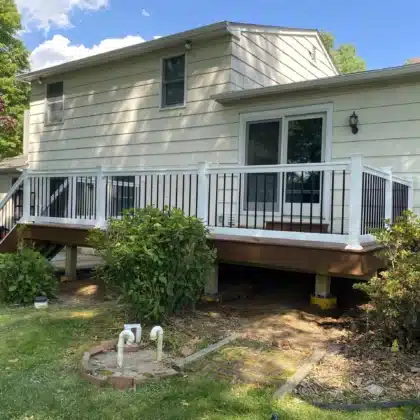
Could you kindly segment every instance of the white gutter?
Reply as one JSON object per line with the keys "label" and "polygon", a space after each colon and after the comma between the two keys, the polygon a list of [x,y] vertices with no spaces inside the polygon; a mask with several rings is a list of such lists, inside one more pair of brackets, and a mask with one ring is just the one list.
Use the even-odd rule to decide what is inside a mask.
{"label": "white gutter", "polygon": [[218,94],[211,97],[214,100],[222,104],[232,104],[242,100],[267,97],[270,96],[301,92],[322,90],[328,88],[335,88],[360,85],[367,83],[378,82],[393,81],[417,77],[416,81],[420,81],[420,64],[411,64],[402,66],[362,72],[348,74],[306,81],[246,90]]}
{"label": "white gutter", "polygon": [[19,75],[17,79],[21,81],[30,82],[35,80],[84,68],[130,57],[166,48],[175,47],[188,40],[201,40],[210,39],[229,34],[232,34],[230,27],[229,22],[224,21],[213,24],[182,32],[156,39],[95,55],[61,64],[51,67]]}

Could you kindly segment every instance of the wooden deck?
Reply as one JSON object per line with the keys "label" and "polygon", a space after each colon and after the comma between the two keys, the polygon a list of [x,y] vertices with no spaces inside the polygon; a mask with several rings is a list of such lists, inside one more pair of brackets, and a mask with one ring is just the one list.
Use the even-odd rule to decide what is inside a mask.
{"label": "wooden deck", "polygon": [[[338,277],[347,277],[368,278],[384,265],[374,256],[379,247],[373,243],[367,245],[361,250],[345,250],[345,244],[283,239],[259,238],[244,236],[215,235],[210,238],[217,250],[218,260],[222,262],[271,268],[278,268],[284,270],[323,274]],[[23,239],[30,242],[45,241],[65,245],[88,246],[87,241],[89,227],[81,225],[73,225],[51,224],[26,224],[21,234]],[[10,252],[15,250],[17,245],[17,234],[15,229],[0,245],[0,252]]]}

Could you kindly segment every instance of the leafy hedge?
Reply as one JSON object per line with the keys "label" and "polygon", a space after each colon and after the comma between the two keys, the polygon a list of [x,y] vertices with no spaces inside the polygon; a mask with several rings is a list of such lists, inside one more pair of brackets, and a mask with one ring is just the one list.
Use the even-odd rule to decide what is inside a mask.
{"label": "leafy hedge", "polygon": [[420,337],[420,217],[408,210],[392,226],[388,220],[387,228],[374,232],[377,242],[383,246],[378,256],[386,261],[388,269],[371,278],[368,282],[356,284],[355,288],[362,290],[369,296],[373,309],[368,314],[376,333],[382,337],[388,344],[397,339],[401,346],[406,347],[411,345],[414,339]]}
{"label": "leafy hedge", "polygon": [[49,299],[55,297],[58,287],[58,281],[54,275],[53,268],[47,259],[34,249],[30,248],[20,248],[17,252],[0,254],[0,301],[7,303],[26,304],[32,304],[36,296],[47,296]]}
{"label": "leafy hedge", "polygon": [[162,210],[151,207],[127,211],[121,219],[110,219],[106,232],[96,229],[91,232],[89,239],[90,243],[104,260],[104,264],[96,269],[96,275],[104,281],[108,289],[117,293],[132,306],[137,316],[157,320],[164,315],[195,304],[202,294],[206,278],[212,268],[215,258],[215,252],[209,245],[207,239],[208,231],[199,219],[192,217],[187,217],[178,209]]}

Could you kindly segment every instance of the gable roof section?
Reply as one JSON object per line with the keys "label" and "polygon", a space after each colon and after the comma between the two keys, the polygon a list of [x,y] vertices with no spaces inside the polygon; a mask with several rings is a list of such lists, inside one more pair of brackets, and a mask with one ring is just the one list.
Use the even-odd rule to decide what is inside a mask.
{"label": "gable roof section", "polygon": [[266,25],[260,25],[223,21],[193,29],[126,47],[95,55],[61,64],[51,67],[26,73],[18,76],[19,80],[30,82],[40,79],[73,71],[109,62],[115,61],[168,48],[180,46],[188,40],[193,41],[208,40],[227,35],[237,36],[240,31],[266,32],[294,34],[311,33],[319,37],[318,31],[311,29],[300,29]]}

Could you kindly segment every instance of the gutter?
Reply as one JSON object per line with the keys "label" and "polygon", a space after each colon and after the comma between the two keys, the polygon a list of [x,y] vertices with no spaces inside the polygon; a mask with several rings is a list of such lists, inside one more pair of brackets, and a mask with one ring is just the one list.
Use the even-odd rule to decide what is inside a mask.
{"label": "gutter", "polygon": [[31,82],[35,80],[89,67],[123,59],[171,47],[176,47],[187,40],[203,40],[210,39],[229,34],[234,35],[228,21],[224,21],[213,24],[148,41],[118,49],[72,61],[47,68],[34,71],[17,76],[18,80],[24,82]]}
{"label": "gutter", "polygon": [[411,64],[402,66],[341,75],[305,81],[272,86],[247,90],[237,91],[218,94],[210,98],[222,104],[233,104],[246,99],[264,98],[277,95],[314,91],[320,91],[327,88],[338,88],[361,85],[368,83],[403,80],[407,81],[408,79],[413,78],[420,83],[420,64]]}

